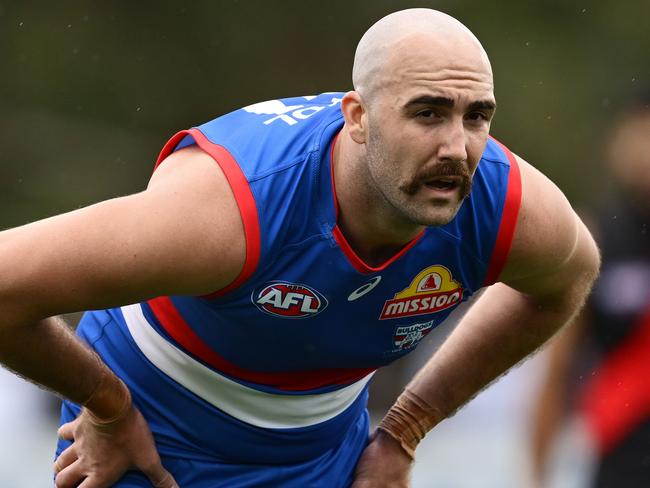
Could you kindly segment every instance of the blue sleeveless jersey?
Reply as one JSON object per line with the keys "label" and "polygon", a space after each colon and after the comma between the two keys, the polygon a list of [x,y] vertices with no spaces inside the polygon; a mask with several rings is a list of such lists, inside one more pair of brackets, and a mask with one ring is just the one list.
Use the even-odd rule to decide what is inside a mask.
{"label": "blue sleeveless jersey", "polygon": [[[472,190],[454,220],[445,226],[428,228],[381,266],[371,267],[356,255],[337,225],[337,207],[331,161],[332,142],[344,123],[340,109],[341,92],[263,102],[236,111],[174,136],[161,152],[158,164],[174,151],[195,144],[216,159],[232,187],[245,228],[247,258],[242,272],[231,285],[207,297],[168,296],[108,311],[120,325],[132,359],[120,359],[117,349],[107,354],[109,364],[139,360],[161,381],[167,382],[173,390],[143,406],[159,402],[158,412],[204,450],[221,459],[274,463],[313,458],[338,445],[365,414],[368,381],[375,370],[411,352],[423,338],[434,331],[463,303],[469,303],[480,289],[496,281],[510,246],[520,201],[519,171],[512,153],[490,138],[474,177]],[[137,373],[122,372],[135,394],[147,390],[145,373]],[[201,433],[213,430],[221,434],[211,437]]]}

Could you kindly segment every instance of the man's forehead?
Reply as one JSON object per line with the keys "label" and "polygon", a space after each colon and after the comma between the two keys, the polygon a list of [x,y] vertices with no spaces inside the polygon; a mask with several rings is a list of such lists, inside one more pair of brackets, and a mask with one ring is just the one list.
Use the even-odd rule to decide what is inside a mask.
{"label": "man's forehead", "polygon": [[386,59],[380,75],[384,82],[379,84],[394,88],[397,87],[400,91],[423,90],[421,89],[474,92],[474,96],[482,98],[493,96],[493,80],[490,64],[481,46],[471,42],[456,44],[440,38],[426,35],[414,35],[403,39],[394,45]]}
{"label": "man's forehead", "polygon": [[492,94],[494,89],[492,76],[487,73],[480,73],[472,70],[458,69],[438,69],[424,65],[418,68],[412,68],[405,66],[387,74],[386,79],[387,84],[397,85],[401,91],[455,91],[472,92],[484,94]]}
{"label": "man's forehead", "polygon": [[451,76],[447,73],[443,75],[433,76],[405,77],[396,76],[391,80],[387,81],[380,89],[385,100],[392,100],[394,105],[402,107],[409,105],[419,104],[438,105],[452,107],[467,107],[471,105],[475,108],[488,108],[496,106],[496,102],[491,78],[480,80],[467,76],[455,74]]}
{"label": "man's forehead", "polygon": [[484,66],[490,71],[488,57],[481,44],[475,38],[462,35],[456,33],[448,35],[444,32],[416,32],[404,35],[394,40],[391,44],[387,44],[385,48],[389,56],[398,61],[424,58],[444,64],[452,65],[456,63],[467,63]]}

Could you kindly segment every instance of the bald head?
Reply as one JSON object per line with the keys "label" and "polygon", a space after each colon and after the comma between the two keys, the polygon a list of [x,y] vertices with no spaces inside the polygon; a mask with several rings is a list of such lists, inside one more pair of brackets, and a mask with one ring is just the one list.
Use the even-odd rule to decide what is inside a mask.
{"label": "bald head", "polygon": [[[356,50],[352,74],[354,89],[366,99],[371,98],[377,90],[395,80],[394,72],[408,61],[429,63],[430,69],[444,69],[464,65],[471,66],[479,72],[488,76],[491,82],[491,67],[486,53],[478,40],[467,27],[451,16],[435,10],[420,8],[415,8],[395,12],[381,19],[369,28],[360,40]],[[429,62],[435,58],[435,63]]]}

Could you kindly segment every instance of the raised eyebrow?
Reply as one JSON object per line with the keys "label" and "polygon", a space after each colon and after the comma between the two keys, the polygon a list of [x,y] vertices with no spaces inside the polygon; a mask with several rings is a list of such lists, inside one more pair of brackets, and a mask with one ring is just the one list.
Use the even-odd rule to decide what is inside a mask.
{"label": "raised eyebrow", "polygon": [[420,105],[441,106],[449,108],[453,108],[454,104],[454,100],[450,98],[439,96],[423,95],[410,100],[405,104],[404,108],[406,109],[410,108],[415,105]]}
{"label": "raised eyebrow", "polygon": [[[405,104],[404,108],[408,109],[415,105],[419,105],[440,106],[448,108],[453,108],[455,104],[454,100],[450,98],[441,96],[423,95],[410,100]],[[467,111],[480,110],[496,111],[496,103],[490,100],[478,100],[469,104]]]}
{"label": "raised eyebrow", "polygon": [[496,103],[490,100],[482,100],[480,101],[476,101],[469,104],[468,109],[470,111],[477,110],[481,110],[496,111]]}

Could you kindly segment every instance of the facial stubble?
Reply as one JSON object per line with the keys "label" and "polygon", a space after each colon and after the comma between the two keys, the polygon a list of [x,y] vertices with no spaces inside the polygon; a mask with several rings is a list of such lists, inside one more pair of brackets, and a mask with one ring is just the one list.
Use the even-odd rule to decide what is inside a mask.
{"label": "facial stubble", "polygon": [[[421,168],[410,181],[402,182],[399,171],[400,165],[398,161],[392,161],[385,159],[386,152],[383,147],[383,139],[370,130],[366,156],[369,174],[376,188],[386,202],[404,219],[414,224],[430,226],[444,225],[453,220],[465,198],[469,196],[472,186],[472,175],[464,161],[443,161]],[[432,201],[424,203],[415,201],[415,197],[428,182],[441,177],[453,177],[458,180],[457,190],[459,197],[455,205],[447,199],[439,203]],[[434,217],[427,210],[426,205],[441,210],[445,207],[449,210],[445,216],[438,213]]]}

